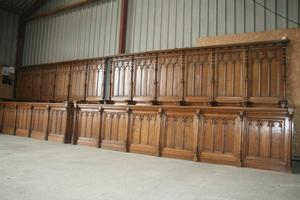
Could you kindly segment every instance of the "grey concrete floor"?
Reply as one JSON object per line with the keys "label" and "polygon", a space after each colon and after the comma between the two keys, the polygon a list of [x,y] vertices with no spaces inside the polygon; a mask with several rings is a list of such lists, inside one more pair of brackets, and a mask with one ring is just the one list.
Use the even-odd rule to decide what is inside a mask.
{"label": "grey concrete floor", "polygon": [[219,165],[172,159],[155,157],[129,153],[124,153],[88,147],[62,144],[0,134],[0,200],[7,200],[95,200],[99,199],[108,200],[133,200],[137,199],[158,200],[174,199],[185,200],[260,200],[285,200],[300,199],[300,175]]}

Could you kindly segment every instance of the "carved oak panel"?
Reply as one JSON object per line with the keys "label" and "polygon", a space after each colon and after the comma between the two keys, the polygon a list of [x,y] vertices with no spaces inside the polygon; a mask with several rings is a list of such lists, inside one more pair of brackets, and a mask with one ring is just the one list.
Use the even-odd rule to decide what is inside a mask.
{"label": "carved oak panel", "polygon": [[131,57],[123,57],[121,58],[117,58],[113,59],[112,63],[111,86],[111,99],[117,103],[120,102],[127,102],[131,100],[132,100],[132,93],[131,95],[132,90],[131,90],[133,62]]}
{"label": "carved oak panel", "polygon": [[48,120],[48,108],[46,104],[34,104],[33,107],[32,112],[31,131],[30,136],[33,138],[38,139],[45,140],[47,136]]}
{"label": "carved oak panel", "polygon": [[39,67],[35,67],[32,69],[31,76],[32,74],[31,85],[31,101],[39,101],[41,96],[41,92],[42,76],[42,69]]}
{"label": "carved oak panel", "polygon": [[159,155],[159,132],[160,126],[158,112],[153,111],[133,110],[130,116],[130,120],[131,126],[130,124],[129,143],[130,143],[129,150],[131,152],[135,152],[153,155]]}
{"label": "carved oak panel", "polygon": [[241,49],[236,50],[221,50],[216,52],[215,76],[215,97],[216,101],[224,103],[229,102],[240,102],[244,99],[245,95],[245,71],[246,73],[245,64],[245,52]]}
{"label": "carved oak panel", "polygon": [[169,157],[177,157],[185,159],[193,159],[193,136],[194,138],[193,129],[193,114],[184,112],[176,112],[170,111],[165,114],[163,119],[162,132],[162,155]]}
{"label": "carved oak panel", "polygon": [[134,73],[133,96],[133,100],[137,101],[138,102],[149,102],[154,100],[155,98],[155,92],[156,70],[155,72],[156,64],[156,57],[154,56],[142,56],[140,57],[135,57],[134,62]]}
{"label": "carved oak panel", "polygon": [[263,168],[264,169],[277,169],[282,170],[286,169],[290,167],[290,150],[289,143],[291,138],[288,127],[289,126],[288,121],[283,118],[269,118],[253,117],[249,117],[246,123],[245,131],[244,160],[244,166]]}
{"label": "carved oak panel", "polygon": [[69,96],[69,100],[73,101],[77,100],[76,101],[84,100],[85,98],[86,80],[86,76],[87,62],[77,62],[72,64],[70,75],[70,85]]}
{"label": "carved oak panel", "polygon": [[62,106],[58,106],[60,107],[51,107],[49,115],[49,122],[47,135],[47,139],[52,141],[65,142],[68,133],[68,114],[67,109]]}
{"label": "carved oak panel", "polygon": [[2,133],[7,134],[13,135],[15,132],[16,115],[17,109],[16,104],[6,104],[8,105],[4,105],[3,110],[3,118]]}
{"label": "carved oak panel", "polygon": [[206,52],[198,51],[196,52],[190,52],[186,54],[185,82],[185,100],[192,103],[195,102],[210,102],[212,99],[212,92],[213,68],[211,59],[212,56],[212,52]]}
{"label": "carved oak panel", "polygon": [[87,78],[86,99],[88,101],[101,101],[105,99],[105,93],[104,95],[105,85],[105,60],[98,60],[89,62],[87,68]]}
{"label": "carved oak panel", "polygon": [[47,66],[43,67],[42,78],[42,84],[41,97],[41,101],[47,102],[53,100],[54,96],[55,81],[56,67],[51,65],[49,66]]}
{"label": "carved oak panel", "polygon": [[31,105],[29,104],[20,104],[22,105],[18,105],[17,115],[16,124],[16,135],[25,137],[29,137],[30,133],[30,129],[31,115]]}
{"label": "carved oak panel", "polygon": [[167,55],[161,54],[163,55],[159,55],[158,62],[158,72],[157,76],[158,82],[158,101],[164,102],[167,103],[181,101],[183,97],[182,91],[183,89],[183,84],[182,86],[183,78],[183,72],[182,55],[180,54],[165,54]]}
{"label": "carved oak panel", "polygon": [[128,135],[128,113],[124,110],[120,109],[114,110],[108,109],[104,109],[102,121],[103,126],[102,127],[101,143],[101,147],[104,148],[122,151],[127,151]]}
{"label": "carved oak panel", "polygon": [[23,101],[29,101],[31,100],[31,96],[32,78],[32,69],[28,67],[27,67],[23,69],[22,68],[17,70],[17,82],[16,95],[18,100]]}
{"label": "carved oak panel", "polygon": [[70,75],[70,64],[60,64],[62,65],[57,65],[56,72],[55,90],[54,99],[56,101],[63,101],[68,100],[69,94]]}
{"label": "carved oak panel", "polygon": [[101,114],[98,109],[81,109],[78,114],[77,120],[78,126],[77,131],[78,139],[77,143],[79,144],[91,146],[98,146],[99,144],[100,131],[101,125],[100,127],[101,121]]}
{"label": "carved oak panel", "polygon": [[252,49],[249,52],[249,68],[248,70],[250,83],[249,90],[250,101],[257,103],[269,103],[278,104],[278,102],[284,98],[284,81],[285,77],[284,72],[285,65],[284,64],[284,57],[283,57],[285,49],[281,47],[264,47],[266,48]]}

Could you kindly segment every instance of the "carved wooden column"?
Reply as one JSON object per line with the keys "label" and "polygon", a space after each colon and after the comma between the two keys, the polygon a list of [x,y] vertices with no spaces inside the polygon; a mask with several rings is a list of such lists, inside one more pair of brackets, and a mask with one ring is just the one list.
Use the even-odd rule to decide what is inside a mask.
{"label": "carved wooden column", "polygon": [[47,108],[47,121],[46,119],[47,122],[45,134],[44,139],[47,140],[48,140],[49,129],[50,117],[50,113],[51,107],[48,103]]}
{"label": "carved wooden column", "polygon": [[282,108],[286,108],[288,104],[288,102],[286,98],[286,48],[288,47],[284,46],[282,48],[282,62],[283,60],[282,70],[283,74],[281,79],[283,88],[283,96],[281,100],[280,99],[279,103]]}
{"label": "carved wooden column", "polygon": [[156,137],[157,143],[157,156],[161,156],[162,150],[162,135],[163,135],[162,131],[162,127],[164,123],[163,120],[163,112],[162,108],[159,108],[157,118],[157,125],[156,129],[157,133],[157,139]]}
{"label": "carved wooden column", "polygon": [[29,128],[29,132],[28,137],[31,137],[32,124],[33,112],[33,106],[34,105],[30,104],[30,117]]}
{"label": "carved wooden column", "polygon": [[126,152],[129,152],[130,142],[129,144],[130,140],[129,138],[130,136],[130,120],[131,108],[127,108],[126,111],[126,138],[125,136],[126,140],[125,143],[126,147],[124,148],[126,148]]}
{"label": "carved wooden column", "polygon": [[103,107],[101,106],[99,106],[98,109],[100,117],[98,118],[100,118],[99,123],[99,133],[97,137],[98,137],[97,140],[97,147],[99,148],[101,147],[102,137],[102,133],[103,119],[102,121],[103,113]]}
{"label": "carved wooden column", "polygon": [[249,85],[250,85],[249,82],[249,51],[248,47],[246,47],[244,52],[245,56],[244,65],[245,65],[244,70],[245,68],[245,82],[244,95],[244,99],[242,103],[243,108],[244,107],[247,107],[249,104],[248,98],[249,96],[249,88],[250,90]]}
{"label": "carved wooden column", "polygon": [[[106,63],[108,69],[106,73],[107,75],[106,74],[105,79],[106,81],[109,76],[109,90],[108,95],[110,96],[106,97],[105,98],[105,103],[107,104],[111,104],[115,103],[111,100],[112,94],[113,79],[112,72],[113,74],[112,69],[112,59],[108,59],[107,58]],[[105,93],[107,92],[104,92],[105,97],[106,96]]]}
{"label": "carved wooden column", "polygon": [[199,110],[197,110],[193,120],[193,160],[197,162],[198,160],[199,162],[199,134],[200,130],[201,116],[201,111]]}
{"label": "carved wooden column", "polygon": [[239,124],[239,131],[236,133],[238,133],[236,137],[236,145],[233,146],[237,147],[236,152],[235,151],[236,155],[235,155],[238,159],[237,167],[238,166],[240,166],[241,167],[243,163],[243,153],[242,155],[243,147],[244,139],[245,139],[243,134],[244,132],[244,113],[242,110],[239,114],[238,120]]}
{"label": "carved wooden column", "polygon": [[78,112],[79,108],[76,101],[74,101],[73,104],[73,117],[72,132],[72,141],[71,141],[73,145],[77,144],[77,142],[78,134],[77,136],[78,131],[77,129],[78,125],[77,121],[79,120],[77,120],[78,116]]}
{"label": "carved wooden column", "polygon": [[14,128],[13,135],[16,135],[17,124],[17,120],[18,108],[18,104],[15,104],[15,111],[14,115],[15,113],[14,120]]}
{"label": "carved wooden column", "polygon": [[216,52],[214,48],[212,51],[211,63],[212,71],[211,89],[211,98],[212,98],[211,102],[208,102],[208,105],[211,106],[215,105],[216,104],[215,99],[216,95],[215,92],[216,78],[215,76],[216,64],[215,62]]}

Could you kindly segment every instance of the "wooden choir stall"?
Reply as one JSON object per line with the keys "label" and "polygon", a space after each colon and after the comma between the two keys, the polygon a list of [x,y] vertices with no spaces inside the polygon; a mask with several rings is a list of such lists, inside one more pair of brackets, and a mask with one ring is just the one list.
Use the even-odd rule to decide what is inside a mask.
{"label": "wooden choir stall", "polygon": [[293,109],[288,107],[286,96],[286,47],[290,41],[279,41],[168,50],[129,54],[98,58],[22,67],[17,70],[16,102],[0,102],[0,129],[2,133],[75,144],[86,145],[107,149],[206,162],[284,171],[290,171],[293,122]]}

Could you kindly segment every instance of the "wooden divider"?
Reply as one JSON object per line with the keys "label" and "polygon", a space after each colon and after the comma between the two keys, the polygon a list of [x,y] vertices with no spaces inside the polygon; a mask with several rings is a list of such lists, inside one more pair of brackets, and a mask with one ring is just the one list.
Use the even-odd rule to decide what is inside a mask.
{"label": "wooden divider", "polygon": [[17,70],[17,100],[22,101],[53,101],[57,102],[68,101],[78,101],[94,103],[102,102],[118,104],[176,105],[193,105],[246,106],[287,107],[287,101],[285,95],[286,71],[286,47],[289,41],[283,40],[279,41],[209,47],[178,49],[129,54],[86,60],[81,60],[59,63],[22,67]]}
{"label": "wooden divider", "polygon": [[33,102],[29,103],[21,102],[0,102],[0,131],[5,134],[8,134],[26,137],[31,137],[37,139],[57,141],[67,143],[71,143],[72,124],[71,122],[73,114],[73,110],[71,108],[72,105],[68,103],[37,103]]}
{"label": "wooden divider", "polygon": [[58,102],[69,101],[74,103],[22,103],[8,102],[0,103],[0,126],[2,133],[29,136],[34,138],[68,142],[114,150],[199,161],[278,170],[290,170],[292,130],[292,110],[287,108],[287,101],[285,96],[286,74],[286,60],[285,53],[288,40],[221,46],[166,50],[113,56],[93,59],[24,67],[17,69],[17,99],[27,101],[41,101]]}

